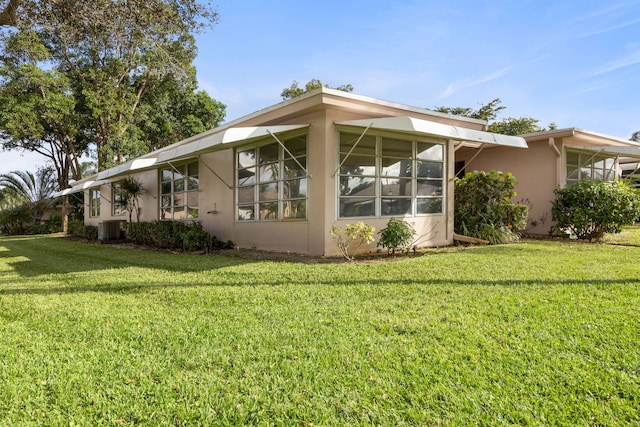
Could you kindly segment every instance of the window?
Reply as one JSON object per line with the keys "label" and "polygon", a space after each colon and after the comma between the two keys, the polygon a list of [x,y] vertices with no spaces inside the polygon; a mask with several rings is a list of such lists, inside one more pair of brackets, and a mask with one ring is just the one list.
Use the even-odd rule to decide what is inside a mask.
{"label": "window", "polygon": [[92,189],[89,191],[90,199],[90,216],[93,217],[99,217],[100,215],[100,190],[98,189]]}
{"label": "window", "polygon": [[267,221],[297,219],[303,219],[307,217],[307,192],[308,176],[306,171],[307,167],[307,138],[305,134],[287,139],[282,142],[286,150],[277,142],[256,146],[251,148],[238,150],[236,154],[237,218],[240,221]]}
{"label": "window", "polygon": [[610,182],[614,181],[616,177],[615,162],[615,158],[597,154],[590,152],[580,152],[567,150],[566,155],[566,171],[567,177],[566,182],[566,186],[571,186],[582,180],[587,180],[592,179]]}
{"label": "window", "polygon": [[198,161],[177,166],[164,168],[160,170],[161,192],[160,218],[164,220],[193,220],[199,217],[198,204],[199,179],[198,170]]}
{"label": "window", "polygon": [[440,142],[430,142],[380,136],[366,135],[361,138],[357,134],[340,133],[339,210],[339,217],[366,217],[409,216],[444,213],[443,198],[445,183],[444,143]]}
{"label": "window", "polygon": [[126,203],[121,193],[121,188],[120,183],[112,183],[112,216],[119,216],[127,214]]}

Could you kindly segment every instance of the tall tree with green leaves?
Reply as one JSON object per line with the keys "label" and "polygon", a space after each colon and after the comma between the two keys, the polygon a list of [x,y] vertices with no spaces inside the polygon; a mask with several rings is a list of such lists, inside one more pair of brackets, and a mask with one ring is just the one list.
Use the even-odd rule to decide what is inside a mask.
{"label": "tall tree with green leaves", "polygon": [[[282,100],[288,100],[300,96],[313,90],[318,89],[322,87],[331,88],[329,85],[323,84],[319,79],[313,79],[306,83],[304,88],[300,87],[298,82],[294,80],[290,87],[283,89],[281,93]],[[353,91],[353,86],[350,84],[346,84],[333,88],[334,89],[350,93]]]}
{"label": "tall tree with green leaves", "polygon": [[515,118],[511,117],[496,121],[497,116],[507,107],[501,105],[501,98],[496,98],[476,110],[468,107],[449,107],[443,106],[434,108],[434,111],[455,115],[484,120],[488,122],[494,121],[488,127],[488,131],[508,135],[522,135],[547,130],[557,129],[555,123],[550,123],[547,129],[539,125],[539,120],[528,117],[523,117]]}
{"label": "tall tree with green leaves", "polygon": [[80,142],[91,146],[97,157],[99,171],[148,151],[147,137],[139,124],[152,108],[145,104],[151,98],[148,94],[167,89],[164,84],[168,79],[175,81],[172,91],[183,94],[193,93],[197,85],[193,63],[196,53],[193,34],[216,24],[217,15],[210,5],[194,0],[129,0],[125,1],[99,0],[88,2],[77,0],[20,0],[18,4],[14,27],[6,31],[11,35],[32,33],[39,43],[48,48],[49,56],[38,64],[42,69],[55,70],[67,78],[71,87],[69,93],[73,94],[80,130],[77,135]]}

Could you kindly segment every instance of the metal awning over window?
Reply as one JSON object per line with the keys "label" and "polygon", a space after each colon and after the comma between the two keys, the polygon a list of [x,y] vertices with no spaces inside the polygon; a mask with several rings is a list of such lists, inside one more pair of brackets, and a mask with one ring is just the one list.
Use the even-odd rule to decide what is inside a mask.
{"label": "metal awning over window", "polygon": [[72,188],[68,188],[58,192],[53,195],[53,197],[58,197],[72,194],[77,193],[83,191],[87,189],[98,187],[109,182],[110,181],[104,180],[89,180],[81,184],[79,182],[77,185],[73,185]]}
{"label": "metal awning over window", "polygon": [[581,150],[593,152],[597,154],[610,155],[610,156],[640,158],[640,146],[636,145],[630,145],[626,146],[591,146],[575,147],[571,146],[566,148],[570,149]]}
{"label": "metal awning over window", "polygon": [[484,144],[504,146],[524,148],[529,148],[524,138],[516,136],[511,136],[476,130],[414,118],[407,116],[399,116],[397,117],[390,117],[366,119],[355,120],[336,122],[336,125],[357,127],[405,132],[422,135],[432,136],[465,142],[471,142],[475,144]]}
{"label": "metal awning over window", "polygon": [[229,148],[229,144],[238,143],[243,143],[267,136],[271,134],[276,134],[308,127],[310,125],[306,124],[304,125],[257,126],[255,127],[232,127],[221,132],[212,134],[196,140],[159,153],[157,159],[157,163],[163,163],[196,157],[200,154],[218,149]]}

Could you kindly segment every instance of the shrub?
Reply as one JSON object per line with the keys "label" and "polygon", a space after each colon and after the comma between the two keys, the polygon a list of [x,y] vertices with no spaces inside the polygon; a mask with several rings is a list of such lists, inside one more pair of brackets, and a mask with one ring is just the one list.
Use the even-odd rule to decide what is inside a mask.
{"label": "shrub", "polygon": [[515,187],[517,181],[511,173],[506,174],[493,170],[488,172],[476,171],[468,173],[461,179],[455,178],[454,217],[454,228],[457,233],[486,240],[493,244],[512,242],[519,239],[519,234],[526,228],[528,212],[527,205],[514,203],[510,200],[516,196]]}
{"label": "shrub", "polygon": [[180,221],[154,221],[150,222],[143,222],[127,223],[127,238],[132,242],[136,244],[164,249],[181,250],[188,252],[202,250],[208,252],[212,250],[229,249],[235,246],[232,241],[223,242],[208,233],[199,222],[187,223]]}
{"label": "shrub", "polygon": [[35,225],[31,225],[27,227],[24,231],[24,234],[31,235],[45,234],[49,234],[50,230],[47,224],[39,224]]}
{"label": "shrub", "polygon": [[69,221],[67,229],[67,235],[74,237],[84,238],[90,241],[95,241],[98,237],[98,227],[89,225],[84,225],[83,221],[78,219],[74,219]]}
{"label": "shrub", "polygon": [[380,239],[376,246],[387,248],[388,252],[395,254],[395,250],[401,250],[408,251],[413,245],[414,237],[417,233],[411,224],[403,220],[391,218],[386,227],[378,232]]}
{"label": "shrub", "polygon": [[33,218],[30,206],[25,204],[21,206],[4,210],[0,212],[0,230],[7,234],[17,234],[15,235],[23,234],[27,225],[33,223]]}
{"label": "shrub", "polygon": [[371,243],[375,240],[373,236],[375,229],[373,226],[367,225],[362,222],[358,222],[356,225],[347,224],[344,230],[344,232],[340,226],[333,226],[330,231],[330,234],[337,245],[340,251],[346,260],[352,260],[356,252],[362,245]]}
{"label": "shrub", "polygon": [[581,181],[577,184],[570,187],[555,190],[556,198],[552,203],[552,218],[556,223],[556,228],[568,230],[575,234],[578,239],[592,241],[600,238],[606,233],[617,233],[621,231],[623,225],[633,224],[640,214],[640,199],[637,193],[625,183],[621,182],[609,183],[601,181]]}
{"label": "shrub", "polygon": [[48,232],[54,233],[59,232],[62,230],[62,217],[59,213],[55,213],[50,216],[50,218],[45,221],[45,223],[48,229]]}

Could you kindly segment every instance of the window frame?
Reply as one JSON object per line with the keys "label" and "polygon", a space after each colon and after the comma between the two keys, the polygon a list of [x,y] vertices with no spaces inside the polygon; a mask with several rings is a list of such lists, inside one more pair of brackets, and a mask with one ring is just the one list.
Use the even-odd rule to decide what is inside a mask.
{"label": "window frame", "polygon": [[[276,140],[272,138],[264,139],[252,144],[235,147],[234,154],[235,223],[308,221],[308,208],[310,175],[308,171],[309,145],[308,131],[289,134]],[[304,148],[291,151],[291,146],[284,149],[280,142],[286,147],[289,142],[300,143],[304,138]],[[243,154],[253,152],[253,162],[246,162],[250,157]],[[264,150],[266,156],[261,156]]]}
{"label": "window frame", "polygon": [[100,217],[101,195],[99,187],[89,188],[89,216],[93,218]]}
{"label": "window frame", "polygon": [[[345,143],[343,149],[343,134],[351,137],[350,143],[354,143],[362,136],[362,130],[346,129],[337,129],[336,138],[336,156],[338,168],[336,172],[336,215],[337,219],[370,218],[381,219],[395,217],[426,217],[445,214],[447,210],[447,200],[448,182],[447,178],[448,164],[448,140],[432,137],[419,137],[399,133],[368,130],[354,150],[348,154],[353,145]],[[370,180],[374,194],[363,196],[343,195],[343,182],[350,177]],[[373,202],[373,206],[365,207],[373,214],[353,215],[345,215],[343,202],[347,200],[360,200],[365,203]],[[344,171],[344,161],[355,155],[369,160],[369,164],[363,164],[367,170],[361,174],[351,174]],[[409,158],[398,155],[389,155],[385,142],[411,143],[411,152]],[[410,161],[410,165],[404,166],[411,171],[410,175],[399,173],[393,176],[388,175],[391,165],[387,163],[396,159],[399,163]],[[421,158],[420,154],[429,150],[417,150],[421,146],[440,147],[440,160]],[[420,176],[419,167],[430,164],[439,165],[439,176]],[[434,182],[440,194],[420,195],[421,187],[425,189],[428,182]],[[401,182],[406,179],[411,195],[403,195],[401,191],[393,188],[393,180],[397,181],[398,188],[402,187]],[[365,149],[358,149],[363,140],[370,143],[366,146],[371,149],[371,139],[375,139],[372,153],[367,153]],[[385,200],[390,201],[386,205],[398,204],[401,211],[393,211],[393,208],[385,208]],[[430,203],[435,203],[438,210],[434,212],[427,212]],[[388,185],[389,194],[383,194],[384,185]],[[418,209],[422,202],[425,211]],[[408,204],[402,200],[409,200]]]}
{"label": "window frame", "polygon": [[126,204],[122,199],[119,190],[121,180],[116,182],[111,183],[111,210],[112,216],[125,216],[127,213]]}
{"label": "window frame", "polygon": [[[608,155],[596,152],[569,148],[565,149],[565,163],[564,167],[565,179],[565,187],[569,187],[575,185],[581,181],[588,180],[600,180],[604,182],[614,182],[620,177],[617,168],[617,156]],[[577,163],[570,163],[569,159],[570,155],[577,155]],[[589,177],[582,177],[582,171],[584,168],[585,172],[588,168]],[[595,178],[596,171],[601,173],[602,178]],[[602,167],[596,166],[600,162],[604,162]],[[608,160],[611,160],[610,167],[607,168]],[[574,171],[570,174],[570,168]],[[578,174],[574,178],[573,174]]]}
{"label": "window frame", "polygon": [[[158,192],[159,196],[158,201],[158,216],[160,220],[169,221],[173,221],[194,222],[200,220],[199,204],[200,180],[199,175],[200,169],[199,160],[197,158],[174,164],[169,163],[167,167],[160,168],[158,171]],[[165,171],[170,175],[171,179],[165,179]],[[166,200],[169,204],[164,204]]]}

